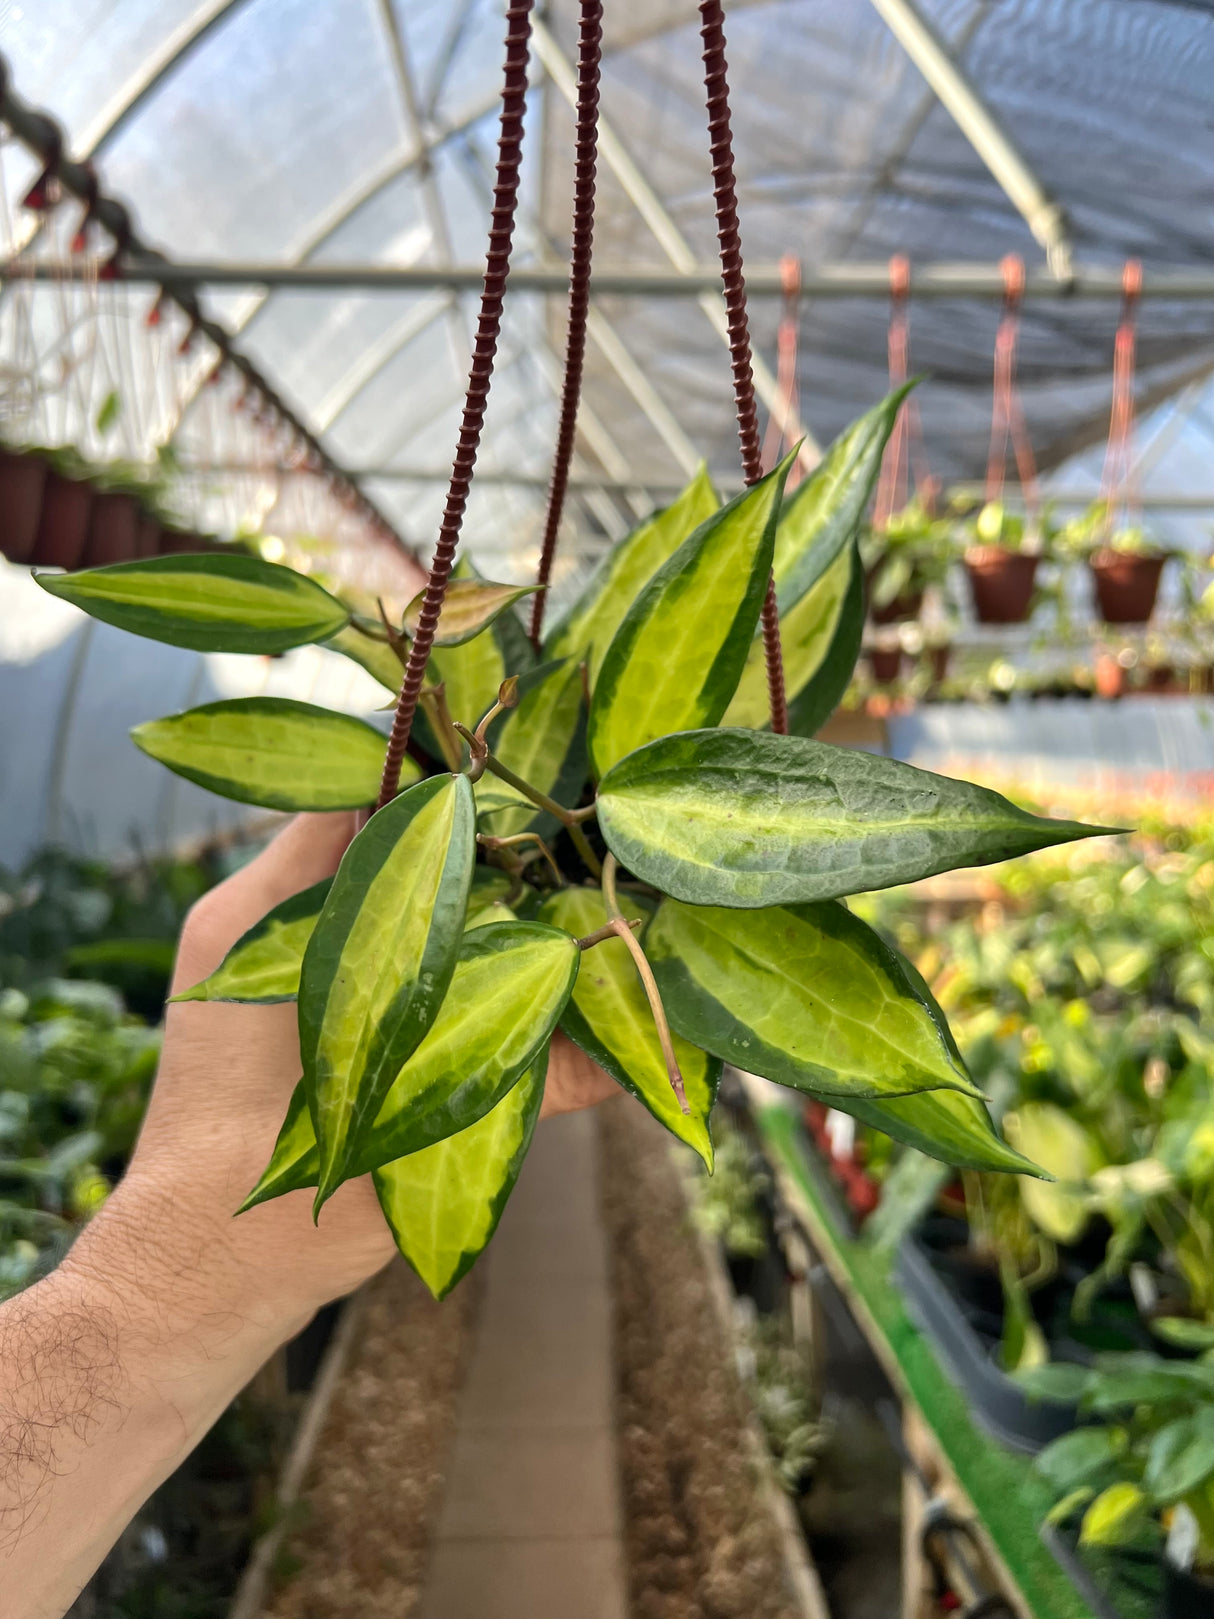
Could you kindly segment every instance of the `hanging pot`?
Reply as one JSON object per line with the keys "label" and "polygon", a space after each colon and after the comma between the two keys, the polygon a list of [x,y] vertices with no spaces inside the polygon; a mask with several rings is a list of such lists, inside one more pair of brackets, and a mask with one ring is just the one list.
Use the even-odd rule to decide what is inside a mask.
{"label": "hanging pot", "polygon": [[1160,664],[1147,667],[1144,689],[1148,692],[1156,695],[1172,693],[1178,689],[1176,680],[1174,667],[1170,664]]}
{"label": "hanging pot", "polygon": [[889,685],[899,677],[903,655],[901,647],[892,648],[871,648],[868,654],[869,661],[874,679],[880,684]]}
{"label": "hanging pot", "polygon": [[96,494],[93,500],[88,531],[83,556],[83,566],[92,567],[132,560],[138,555],[138,542],[140,513],[137,499],[129,493],[110,491]]}
{"label": "hanging pot", "polygon": [[1025,622],[1030,615],[1033,592],[1040,556],[992,545],[970,547],[965,553],[964,562],[970,586],[975,616],[978,622],[986,624],[1012,624]]}
{"label": "hanging pot", "polygon": [[38,565],[73,569],[80,565],[88,533],[94,490],[88,482],[71,480],[51,470],[48,474],[44,490],[41,517],[31,560]]}
{"label": "hanging pot", "polygon": [[879,608],[873,601],[873,590],[876,579],[881,570],[884,558],[880,558],[866,573],[866,597],[869,604],[869,617],[874,624],[883,625],[915,619],[919,616],[922,607],[924,592],[922,588],[915,589],[912,584]]}
{"label": "hanging pot", "polygon": [[1214,1579],[1191,1570],[1181,1570],[1165,1555],[1163,1559],[1164,1595],[1162,1619],[1209,1619],[1214,1612]]}
{"label": "hanging pot", "polygon": [[137,533],[137,546],[136,555],[141,559],[154,557],[160,554],[162,547],[162,526],[156,517],[145,512],[140,514]]}
{"label": "hanging pot", "polygon": [[22,563],[30,561],[38,531],[47,472],[46,463],[34,454],[0,451],[0,552],[12,563]]}
{"label": "hanging pot", "polygon": [[1148,621],[1154,610],[1165,557],[1103,549],[1089,557],[1089,567],[1093,576],[1100,616],[1108,624],[1140,624]]}

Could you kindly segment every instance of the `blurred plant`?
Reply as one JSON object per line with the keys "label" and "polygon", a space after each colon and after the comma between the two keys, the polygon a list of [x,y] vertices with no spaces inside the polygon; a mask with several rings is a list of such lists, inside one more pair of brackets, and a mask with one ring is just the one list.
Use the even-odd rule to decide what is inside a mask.
{"label": "blurred plant", "polygon": [[761,1205],[771,1186],[769,1175],[742,1135],[722,1121],[716,1131],[714,1172],[696,1176],[692,1218],[698,1228],[721,1245],[731,1258],[756,1258],[767,1252],[768,1236]]}
{"label": "blurred plant", "polygon": [[1036,1467],[1060,1495],[1049,1521],[1062,1522],[1081,1512],[1080,1544],[1111,1546],[1129,1544],[1147,1534],[1159,1541],[1167,1528],[1169,1554],[1179,1567],[1207,1575],[1214,1574],[1214,1357],[1208,1354],[1196,1364],[1177,1363],[1144,1353],[1100,1356],[1092,1369],[1070,1366],[1042,1367],[1021,1375],[1022,1386],[1043,1397],[1077,1399],[1082,1413],[1101,1420],[1099,1425],[1081,1427],[1053,1442],[1037,1458]]}

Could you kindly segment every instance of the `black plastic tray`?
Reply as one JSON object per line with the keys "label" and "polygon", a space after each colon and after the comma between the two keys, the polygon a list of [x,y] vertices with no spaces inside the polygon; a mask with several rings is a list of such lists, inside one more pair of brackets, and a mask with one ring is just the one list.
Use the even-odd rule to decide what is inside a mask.
{"label": "black plastic tray", "polygon": [[894,1277],[902,1292],[909,1314],[922,1332],[931,1340],[971,1403],[975,1417],[986,1431],[1010,1448],[1031,1455],[1076,1425],[1079,1410],[1073,1402],[1030,1400],[1018,1384],[995,1364],[988,1349],[975,1333],[913,1236],[902,1243],[895,1263]]}

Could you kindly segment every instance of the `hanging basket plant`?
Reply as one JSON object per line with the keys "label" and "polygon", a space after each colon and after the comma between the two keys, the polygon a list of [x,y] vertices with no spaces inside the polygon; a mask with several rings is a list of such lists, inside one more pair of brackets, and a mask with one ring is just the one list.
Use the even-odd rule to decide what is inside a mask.
{"label": "hanging basket plant", "polygon": [[289,569],[243,555],[169,556],[40,581],[102,620],[179,646],[260,654],[325,642],[399,687],[390,739],[362,721],[284,698],[221,701],[137,727],[136,744],[179,774],[236,800],[289,811],[374,807],[332,878],[271,911],[185,1000],[296,1001],[303,1072],[270,1162],[244,1206],[310,1187],[318,1216],[342,1181],[370,1173],[401,1250],[437,1295],[446,1294],[489,1241],[527,1150],[542,1102],[549,1043],[559,1032],[575,1041],[711,1166],[711,1115],[723,1064],[731,1062],[842,1109],[949,1163],[1032,1175],[1039,1171],[999,1137],[937,1004],[914,968],[841,903],[847,895],[1090,836],[1102,829],[1030,815],[990,790],[813,739],[846,687],[858,657],[865,604],[857,535],[901,396],[886,399],[844,433],[794,494],[784,495],[793,455],[762,471],[734,196],[721,4],[700,3],[718,224],[745,488],[723,505],[701,470],[676,501],[616,546],[568,614],[546,631],[544,605],[573,438],[590,259],[601,5],[582,0],[574,238],[566,379],[540,571],[526,636],[513,604],[520,593],[453,566],[493,365],[512,239],[526,89],[530,4],[509,5],[498,175],[481,313],[451,487],[426,590],[404,615],[366,613]]}

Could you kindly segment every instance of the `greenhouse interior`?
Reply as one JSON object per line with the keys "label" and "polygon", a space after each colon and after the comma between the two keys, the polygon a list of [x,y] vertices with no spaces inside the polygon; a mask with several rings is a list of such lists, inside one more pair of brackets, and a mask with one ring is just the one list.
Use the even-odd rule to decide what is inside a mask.
{"label": "greenhouse interior", "polygon": [[7,0],[0,33],[0,1619],[1214,1619],[1214,2],[1179,0]]}

